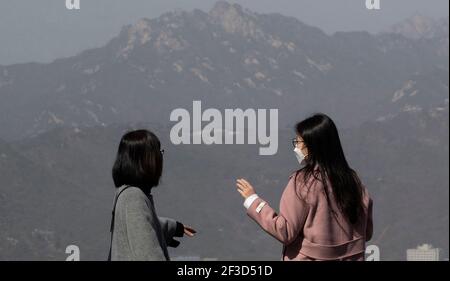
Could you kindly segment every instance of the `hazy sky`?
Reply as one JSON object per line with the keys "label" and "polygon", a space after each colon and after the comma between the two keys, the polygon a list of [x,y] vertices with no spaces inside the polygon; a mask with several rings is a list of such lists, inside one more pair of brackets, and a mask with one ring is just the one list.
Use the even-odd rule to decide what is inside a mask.
{"label": "hazy sky", "polygon": [[[74,55],[85,49],[104,45],[108,40],[117,35],[123,25],[133,23],[142,17],[153,18],[158,16],[165,12],[176,9],[189,10],[196,8],[208,11],[214,4],[216,0],[81,0],[81,10],[66,10],[65,0],[0,0],[0,64],[5,65],[26,62],[49,62],[56,58]],[[449,0],[381,0],[381,10],[377,11],[365,9],[365,0],[239,0],[234,2],[259,13],[271,13],[276,12],[286,15],[295,17],[308,24],[316,26],[331,34],[336,31],[365,30],[372,32],[377,32],[416,13],[435,18],[448,17]]]}

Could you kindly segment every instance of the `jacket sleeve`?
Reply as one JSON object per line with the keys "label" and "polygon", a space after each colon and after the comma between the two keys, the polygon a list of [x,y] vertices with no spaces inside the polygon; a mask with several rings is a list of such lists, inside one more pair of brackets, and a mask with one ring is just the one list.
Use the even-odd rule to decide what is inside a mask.
{"label": "jacket sleeve", "polygon": [[170,218],[162,217],[158,217],[164,237],[166,241],[166,244],[171,247],[177,247],[180,243],[180,242],[172,238],[177,237],[183,237],[184,231],[184,225],[177,221]]}
{"label": "jacket sleeve", "polygon": [[256,199],[247,210],[247,214],[268,233],[285,245],[292,243],[302,231],[309,209],[307,203],[298,196],[294,182],[294,177],[291,178],[284,191],[280,203],[280,210],[279,214],[262,199],[260,198]]}
{"label": "jacket sleeve", "polygon": [[366,241],[368,241],[372,239],[373,233],[373,200],[371,199],[369,199],[368,210],[367,218],[366,233]]}
{"label": "jacket sleeve", "polygon": [[144,199],[136,196],[137,197],[130,200],[125,200],[125,218],[128,241],[133,255],[133,259],[142,261],[157,260],[166,260],[166,258],[157,235],[158,223],[150,208]]}

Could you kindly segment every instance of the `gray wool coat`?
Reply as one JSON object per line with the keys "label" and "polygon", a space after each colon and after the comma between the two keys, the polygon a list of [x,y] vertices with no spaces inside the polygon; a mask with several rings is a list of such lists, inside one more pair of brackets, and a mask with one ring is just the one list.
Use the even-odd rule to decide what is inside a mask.
{"label": "gray wool coat", "polygon": [[[123,191],[118,198],[115,211],[114,228],[112,235],[111,256],[111,261],[161,261],[170,260],[167,248],[173,241],[173,237],[178,236],[182,236],[182,229],[180,234],[180,224],[174,220],[157,216],[153,201],[152,195],[147,195],[139,188],[130,186]],[[124,185],[116,190],[116,197],[125,187]]]}

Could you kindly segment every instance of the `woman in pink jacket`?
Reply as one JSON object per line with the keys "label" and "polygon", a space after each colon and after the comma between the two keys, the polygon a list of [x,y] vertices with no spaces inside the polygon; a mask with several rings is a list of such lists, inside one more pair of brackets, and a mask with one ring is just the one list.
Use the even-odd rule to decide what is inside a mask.
{"label": "woman in pink jacket", "polygon": [[293,141],[294,152],[302,167],[289,177],[289,181],[282,195],[279,214],[268,203],[256,194],[251,184],[244,179],[237,179],[237,185],[238,191],[245,199],[244,205],[247,209],[247,214],[267,232],[283,244],[282,260],[364,260],[365,248],[365,242],[371,239],[373,230],[372,215],[372,202],[366,189],[360,181],[355,171],[350,168],[344,155],[337,129],[333,121],[327,116],[323,114],[317,114],[295,125],[297,136]]}

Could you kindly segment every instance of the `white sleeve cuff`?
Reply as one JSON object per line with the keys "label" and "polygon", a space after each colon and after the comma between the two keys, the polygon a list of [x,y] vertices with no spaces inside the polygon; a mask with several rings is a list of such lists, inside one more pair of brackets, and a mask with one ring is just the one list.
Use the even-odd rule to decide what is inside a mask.
{"label": "white sleeve cuff", "polygon": [[257,194],[254,194],[246,198],[246,200],[244,202],[244,207],[247,209],[251,206],[254,201],[259,198]]}

